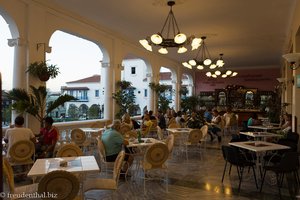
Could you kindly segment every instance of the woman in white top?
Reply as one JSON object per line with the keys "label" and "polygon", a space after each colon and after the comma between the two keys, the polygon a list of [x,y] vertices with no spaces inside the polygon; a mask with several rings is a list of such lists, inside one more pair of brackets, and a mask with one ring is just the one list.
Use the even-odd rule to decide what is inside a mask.
{"label": "woman in white top", "polygon": [[213,116],[210,125],[209,123],[209,127],[208,129],[210,133],[214,133],[209,135],[211,135],[211,140],[212,142],[214,138],[213,135],[216,135],[218,137],[218,141],[221,142],[221,136],[217,133],[221,131],[221,124],[222,120],[221,116],[220,116],[218,111],[215,108],[212,112]]}

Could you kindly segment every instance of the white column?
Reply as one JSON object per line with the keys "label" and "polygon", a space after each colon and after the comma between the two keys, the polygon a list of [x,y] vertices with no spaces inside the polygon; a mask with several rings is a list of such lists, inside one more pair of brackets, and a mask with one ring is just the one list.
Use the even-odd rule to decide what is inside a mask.
{"label": "white column", "polygon": [[109,63],[102,63],[102,74],[101,79],[103,80],[104,94],[104,119],[113,119],[112,113],[113,109],[112,93],[113,89],[113,82],[112,84],[113,78],[113,70]]}
{"label": "white column", "polygon": [[[148,88],[148,97],[149,95],[148,101],[148,105],[147,110],[155,110],[153,109],[157,106],[156,103],[155,98],[156,100],[156,94],[149,86]],[[153,78],[153,74],[149,72],[146,75],[148,82],[148,84],[152,82],[155,82],[156,83],[155,79]],[[142,113],[143,115],[143,112]]]}
{"label": "white column", "polygon": [[[13,85],[12,83],[13,88],[22,88],[26,89],[27,88],[26,75],[26,55],[27,41],[24,39],[20,38],[17,38],[13,39],[8,39],[8,44],[10,47],[14,47],[14,58],[13,77]],[[18,115],[14,110],[12,113],[12,123],[17,115]]]}

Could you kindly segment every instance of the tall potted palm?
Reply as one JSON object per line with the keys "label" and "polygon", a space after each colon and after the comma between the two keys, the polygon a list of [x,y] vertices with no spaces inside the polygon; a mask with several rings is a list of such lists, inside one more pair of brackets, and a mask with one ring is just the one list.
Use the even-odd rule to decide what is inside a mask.
{"label": "tall potted palm", "polygon": [[20,88],[15,88],[10,91],[9,91],[4,94],[8,97],[7,98],[13,101],[12,106],[13,109],[20,113],[27,113],[33,115],[40,123],[42,127],[42,123],[45,116],[46,116],[52,111],[61,105],[62,105],[66,102],[74,100],[76,100],[77,99],[72,96],[68,95],[67,94],[59,96],[56,100],[52,101],[50,101],[47,105],[46,101],[47,95],[47,91],[45,86],[40,86],[37,88],[33,86],[30,86],[30,92],[28,92],[24,89]]}

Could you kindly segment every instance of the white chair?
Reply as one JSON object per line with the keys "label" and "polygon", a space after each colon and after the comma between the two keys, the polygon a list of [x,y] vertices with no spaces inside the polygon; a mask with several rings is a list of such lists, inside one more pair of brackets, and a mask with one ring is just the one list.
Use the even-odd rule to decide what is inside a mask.
{"label": "white chair", "polygon": [[86,150],[88,150],[88,146],[90,145],[90,141],[87,138],[85,132],[80,129],[76,128],[71,131],[71,141],[73,142],[81,148],[82,148],[83,152]]}
{"label": "white chair", "polygon": [[79,194],[80,184],[78,178],[73,174],[70,172],[62,170],[57,170],[48,173],[44,176],[43,176],[38,185],[38,193],[41,194],[46,194],[50,195],[51,194],[55,195],[55,196],[48,198],[41,198],[44,199],[51,199],[64,200],[68,200],[79,199],[78,192]]}
{"label": "white chair", "polygon": [[[146,193],[146,181],[153,180],[164,180],[166,183],[166,190],[168,193],[168,175],[167,166],[165,163],[168,158],[169,154],[169,152],[168,148],[165,144],[161,143],[156,143],[148,147],[148,148],[145,153],[143,162],[142,167],[143,165],[144,177],[144,193]],[[164,178],[158,173],[152,174],[153,171],[159,172],[163,172],[165,176]]]}
{"label": "white chair", "polygon": [[168,135],[168,136],[165,141],[166,144],[168,148],[169,152],[169,157],[172,157],[173,153],[174,143],[174,136],[175,135],[172,134]]}
{"label": "white chair", "polygon": [[57,155],[56,153],[56,157],[70,157],[83,156],[83,153],[81,149],[75,144],[66,144],[62,146],[58,149]]}
{"label": "white chair", "polygon": [[122,124],[119,131],[123,136],[129,131],[131,130],[131,126],[128,124]]}
{"label": "white chair", "polygon": [[97,147],[98,153],[100,160],[101,170],[103,170],[107,175],[107,172],[111,172],[112,171],[114,166],[114,162],[107,162],[106,160],[106,156],[105,147],[101,139],[99,138],[97,138]]}
{"label": "white chair", "polygon": [[157,136],[159,140],[163,140],[163,134],[161,129],[158,125],[156,129],[157,129]]}
{"label": "white chair", "polygon": [[27,174],[27,171],[29,171],[29,168],[34,162],[32,158],[34,157],[35,149],[34,143],[28,140],[22,140],[13,144],[10,149],[9,152],[10,157],[9,160],[8,160],[11,166],[24,166],[28,168],[25,171],[17,174]]}
{"label": "white chair", "polygon": [[238,134],[239,130],[238,129],[238,115],[236,114],[231,114],[233,115],[228,115],[225,117],[223,117],[224,122],[223,120],[224,126],[223,131],[224,135]]}
{"label": "white chair", "polygon": [[[9,192],[11,194],[16,196],[14,197],[20,196],[24,193],[32,194],[38,191],[38,184],[33,184],[16,187],[14,181],[14,173],[12,168],[7,159],[3,158],[3,164],[2,162],[3,170],[3,174],[5,179],[8,186]],[[18,198],[14,198],[12,199],[16,199]]]}
{"label": "white chair", "polygon": [[83,182],[83,191],[84,193],[91,190],[115,190],[118,188],[118,184],[120,173],[125,156],[125,152],[123,151],[121,151],[118,155],[114,163],[113,174],[112,178],[92,178],[88,179]]}
{"label": "white chair", "polygon": [[202,137],[202,133],[200,129],[194,129],[189,133],[187,141],[184,143],[185,147],[186,158],[188,161],[188,152],[199,152],[200,154],[200,159],[201,157],[201,147],[200,149],[201,142],[200,144]]}
{"label": "white chair", "polygon": [[202,133],[202,136],[200,140],[201,144],[203,144],[205,151],[206,149],[206,143],[208,139],[208,126],[207,125],[203,125],[200,129]]}

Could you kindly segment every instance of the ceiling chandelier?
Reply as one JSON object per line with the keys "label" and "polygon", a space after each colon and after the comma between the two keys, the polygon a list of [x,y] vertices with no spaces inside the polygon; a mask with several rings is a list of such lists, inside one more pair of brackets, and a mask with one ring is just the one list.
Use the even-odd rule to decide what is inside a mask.
{"label": "ceiling chandelier", "polygon": [[[202,70],[203,70],[205,66],[209,67],[210,69],[214,69],[218,66],[214,63],[213,63],[211,58],[207,47],[205,43],[206,36],[202,36],[200,40],[201,43],[199,44],[201,45],[197,53],[196,58],[190,60],[186,62],[183,62],[182,65],[188,68],[192,69],[193,67],[197,67],[197,69]],[[218,62],[219,65],[223,64],[220,62]]]}
{"label": "ceiling chandelier", "polygon": [[139,41],[142,46],[149,51],[152,51],[152,46],[158,46],[160,47],[158,51],[159,53],[163,54],[167,54],[168,52],[168,48],[178,48],[177,53],[185,53],[187,50],[186,45],[187,45],[191,44],[192,48],[192,50],[197,49],[200,45],[200,39],[193,36],[187,37],[184,33],[180,32],[179,28],[172,9],[172,6],[176,4],[174,0],[169,0],[167,4],[170,6],[170,10],[168,15],[164,23],[162,30],[158,33],[146,38]]}
{"label": "ceiling chandelier", "polygon": [[226,67],[222,67],[226,64],[225,63],[223,59],[223,54],[219,54],[220,56],[218,60],[217,60],[215,65],[217,66],[213,68],[215,70],[213,71],[208,71],[206,74],[207,77],[217,78],[220,77],[225,78],[229,77],[233,77],[237,75],[238,73],[234,71],[227,69],[224,68]]}

